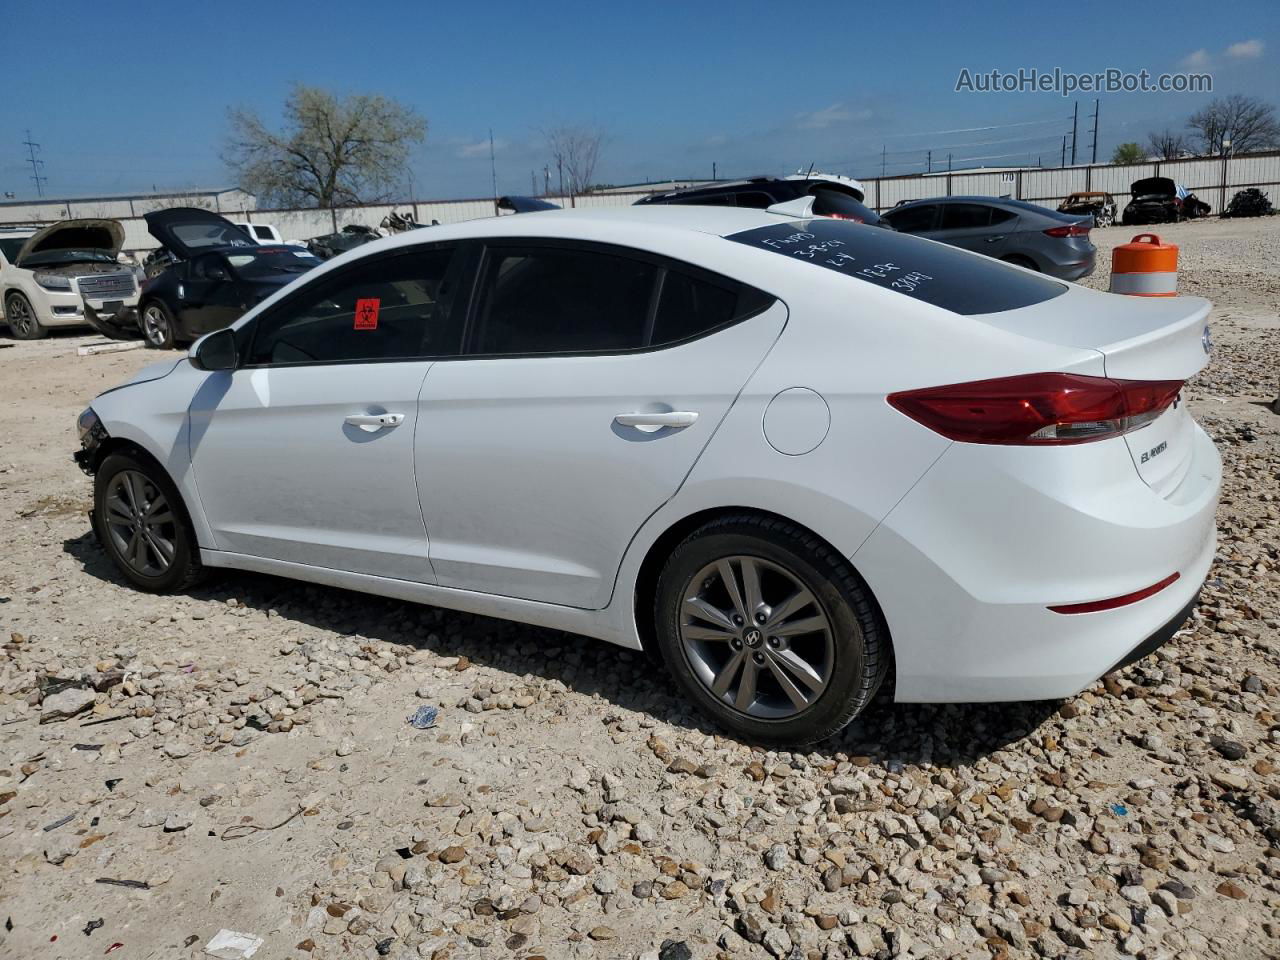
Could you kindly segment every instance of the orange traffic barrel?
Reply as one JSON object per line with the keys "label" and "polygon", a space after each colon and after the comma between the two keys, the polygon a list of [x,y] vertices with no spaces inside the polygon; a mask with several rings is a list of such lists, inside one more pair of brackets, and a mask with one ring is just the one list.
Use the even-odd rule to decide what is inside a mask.
{"label": "orange traffic barrel", "polygon": [[1150,233],[1136,235],[1131,242],[1114,248],[1110,286],[1110,291],[1114,293],[1139,296],[1176,296],[1178,245],[1163,243],[1158,235]]}

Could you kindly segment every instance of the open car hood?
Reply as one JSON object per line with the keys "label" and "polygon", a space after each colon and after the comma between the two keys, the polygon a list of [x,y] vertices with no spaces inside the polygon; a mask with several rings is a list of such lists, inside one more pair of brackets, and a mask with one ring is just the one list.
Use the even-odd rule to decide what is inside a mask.
{"label": "open car hood", "polygon": [[144,214],[149,233],[163,246],[180,259],[189,259],[203,251],[220,247],[257,247],[258,243],[244,230],[225,218],[213,212],[196,208],[173,208]]}
{"label": "open car hood", "polygon": [[1179,195],[1177,186],[1172,179],[1165,177],[1152,177],[1136,181],[1131,184],[1131,195],[1135,198],[1142,196],[1162,196],[1175,197]]}
{"label": "open car hood", "polygon": [[63,221],[44,227],[26,240],[15,258],[15,265],[21,266],[24,260],[32,255],[62,250],[87,250],[100,251],[114,258],[119,252],[125,237],[124,227],[117,221],[106,219],[77,219]]}

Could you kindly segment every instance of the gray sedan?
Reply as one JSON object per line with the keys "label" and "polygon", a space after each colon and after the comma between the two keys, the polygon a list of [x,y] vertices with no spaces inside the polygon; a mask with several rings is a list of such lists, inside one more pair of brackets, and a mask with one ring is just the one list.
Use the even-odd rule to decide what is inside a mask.
{"label": "gray sedan", "polygon": [[1093,273],[1097,250],[1088,237],[1093,218],[1069,215],[1019,200],[974,196],[958,196],[915,201],[901,205],[881,215],[898,231],[917,235],[984,254],[1065,280],[1077,280]]}

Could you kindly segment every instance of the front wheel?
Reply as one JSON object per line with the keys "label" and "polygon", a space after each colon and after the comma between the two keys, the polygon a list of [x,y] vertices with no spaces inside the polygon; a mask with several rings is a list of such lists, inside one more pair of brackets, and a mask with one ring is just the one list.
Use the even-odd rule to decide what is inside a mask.
{"label": "front wheel", "polygon": [[140,316],[140,323],[143,334],[149,346],[159,349],[171,349],[175,346],[174,325],[172,315],[162,302],[153,300],[146,304]]}
{"label": "front wheel", "polygon": [[885,674],[889,660],[887,637],[869,591],[842,556],[814,535],[778,518],[742,514],[715,520],[695,531],[674,550],[657,581],[655,620],[659,645],[668,667],[685,694],[708,716],[751,741],[798,746],[824,739],[847,725],[871,701]]}
{"label": "front wheel", "polygon": [[14,291],[5,299],[5,317],[14,339],[29,340],[40,339],[48,336],[48,328],[40,323],[30,302],[24,294]]}
{"label": "front wheel", "polygon": [[202,573],[197,545],[181,498],[173,484],[159,467],[124,453],[107,455],[97,471],[95,479],[94,525],[104,548],[128,580],[142,590],[159,593],[180,591],[194,584]]}

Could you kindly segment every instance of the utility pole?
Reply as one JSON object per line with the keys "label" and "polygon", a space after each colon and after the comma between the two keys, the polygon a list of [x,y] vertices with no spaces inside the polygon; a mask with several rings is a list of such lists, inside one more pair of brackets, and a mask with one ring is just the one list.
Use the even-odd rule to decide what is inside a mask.
{"label": "utility pole", "polygon": [[22,142],[28,147],[29,159],[33,172],[31,178],[35,183],[38,196],[43,197],[42,183],[48,178],[40,174],[40,168],[44,167],[44,162],[36,157],[36,151],[40,149],[40,144],[32,141],[29,128],[26,132],[27,139]]}
{"label": "utility pole", "polygon": [[1091,150],[1092,155],[1090,163],[1097,164],[1097,146],[1098,124],[1098,117],[1100,106],[1100,99],[1095,98],[1095,110],[1093,116],[1093,124]]}
{"label": "utility pole", "polygon": [[489,132],[489,139],[491,166],[491,176],[492,192],[496,203],[498,195],[496,184],[496,166],[494,144],[492,129],[490,127]]}
{"label": "utility pole", "polygon": [[882,174],[881,172],[882,179],[885,175],[886,161],[886,148],[882,143]]}
{"label": "utility pole", "polygon": [[543,196],[547,196],[550,194],[549,181],[549,167],[544,164],[544,185]]}
{"label": "utility pole", "polygon": [[928,149],[927,154],[927,172],[932,173],[932,151]]}
{"label": "utility pole", "polygon": [[1078,100],[1074,102],[1073,122],[1071,138],[1071,162],[1074,167],[1076,161],[1076,150],[1078,122]]}
{"label": "utility pole", "polygon": [[1066,151],[1067,135],[1064,134],[1063,138],[1062,147],[1062,157],[1060,166],[1065,168],[1066,164]]}
{"label": "utility pole", "polygon": [[717,165],[715,161],[713,161],[713,173],[712,180],[715,181],[717,180]]}
{"label": "utility pole", "polygon": [[559,184],[559,194],[562,199],[564,196],[563,163],[562,157],[558,155],[556,158],[558,170]]}
{"label": "utility pole", "polygon": [[949,174],[952,170],[952,154],[948,152],[947,159],[947,170]]}

